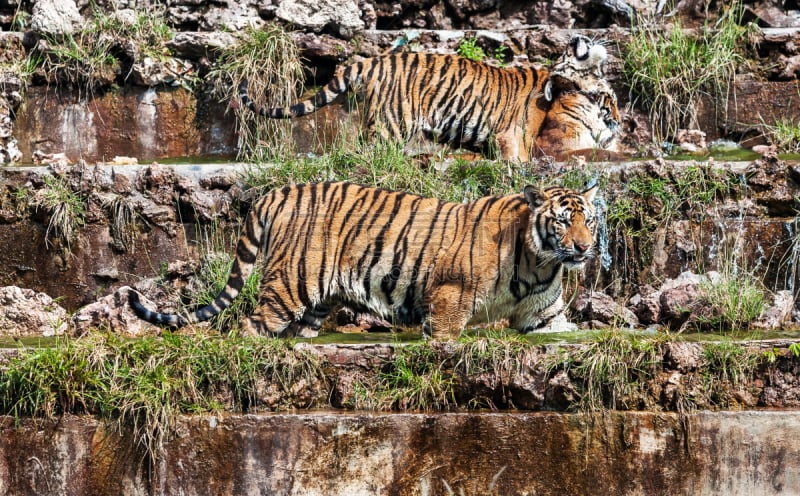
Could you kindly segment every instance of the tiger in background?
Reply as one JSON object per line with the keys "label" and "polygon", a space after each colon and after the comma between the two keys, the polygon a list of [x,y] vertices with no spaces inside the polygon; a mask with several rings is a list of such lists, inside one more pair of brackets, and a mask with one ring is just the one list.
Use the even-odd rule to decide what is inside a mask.
{"label": "tiger in background", "polygon": [[608,152],[619,152],[616,140],[621,119],[617,105],[617,96],[606,80],[598,80],[595,89],[590,92],[575,90],[562,92],[559,98],[554,101],[546,116],[537,140],[534,155],[550,155],[561,159],[574,151],[601,150]]}
{"label": "tiger in background", "polygon": [[[341,94],[357,90],[364,93],[364,122],[368,135],[407,141],[420,137],[473,149],[485,149],[491,143],[496,144],[499,158],[517,162],[530,160],[537,152],[537,139],[545,122],[569,129],[581,137],[576,141],[587,143],[594,136],[607,135],[616,136],[619,119],[616,98],[596,98],[599,94],[613,93],[603,77],[603,67],[607,58],[606,48],[584,36],[573,36],[567,49],[549,69],[529,67],[500,68],[454,55],[423,53],[397,53],[363,60],[337,68],[333,79],[311,98],[284,108],[258,108],[247,94],[247,80],[243,81],[239,89],[243,104],[259,115],[276,119],[297,117],[311,113],[328,104]],[[594,146],[610,145],[611,141],[603,140]],[[596,119],[601,113],[606,119]],[[571,104],[577,99],[581,105]]]}
{"label": "tiger in background", "polygon": [[556,187],[541,189],[528,185],[520,195],[484,197],[470,203],[456,203],[348,183],[325,183],[289,186],[269,192],[255,203],[245,219],[228,282],[213,302],[187,315],[156,313],[143,306],[136,291],[129,291],[129,303],[139,318],[161,326],[177,327],[209,319],[223,311],[240,293],[248,276],[255,270],[258,254],[263,254],[262,277],[258,304],[252,315],[241,323],[244,334],[277,335],[292,325],[319,327],[331,305],[339,303],[364,309],[398,324],[424,324],[424,330],[438,340],[455,338],[469,324],[507,319],[511,327],[527,333],[547,324],[563,311],[562,270],[580,270],[592,255],[597,224],[593,204],[597,186],[582,192]]}

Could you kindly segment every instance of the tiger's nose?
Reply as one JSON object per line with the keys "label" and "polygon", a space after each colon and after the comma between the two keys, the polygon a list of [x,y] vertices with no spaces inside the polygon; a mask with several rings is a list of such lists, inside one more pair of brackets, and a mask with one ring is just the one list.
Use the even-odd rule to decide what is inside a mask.
{"label": "tiger's nose", "polygon": [[589,244],[583,244],[575,242],[574,245],[575,249],[580,253],[585,253],[592,246]]}

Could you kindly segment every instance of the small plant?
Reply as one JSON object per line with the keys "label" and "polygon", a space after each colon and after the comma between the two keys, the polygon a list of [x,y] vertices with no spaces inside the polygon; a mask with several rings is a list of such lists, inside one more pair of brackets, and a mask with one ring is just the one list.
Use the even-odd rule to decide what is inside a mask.
{"label": "small plant", "polygon": [[800,153],[800,124],[787,119],[780,119],[773,125],[762,125],[770,136],[773,143],[781,153]]}
{"label": "small plant", "polygon": [[750,323],[761,315],[767,303],[767,292],[760,280],[755,275],[755,268],[749,269],[745,264],[737,247],[741,240],[732,240],[732,246],[723,245],[719,258],[717,275],[700,285],[711,309],[711,314],[698,317],[698,323],[704,327],[708,327],[724,332],[746,329]]}
{"label": "small plant", "polygon": [[136,215],[135,208],[128,199],[122,196],[116,196],[103,204],[108,211],[110,216],[110,232],[112,239],[112,246],[117,250],[121,252],[125,252],[132,249],[136,238],[138,234],[136,223]]}
{"label": "small plant", "polygon": [[570,375],[582,381],[583,387],[580,403],[580,408],[585,411],[636,407],[628,402],[637,400],[641,384],[653,376],[663,354],[659,340],[643,339],[625,335],[620,329],[612,329],[599,335],[592,343],[573,352],[563,355],[561,359],[550,364],[550,370],[560,366],[567,369]]}
{"label": "small plant", "polygon": [[721,380],[735,386],[739,386],[745,383],[751,376],[760,359],[759,354],[751,351],[745,347],[727,340],[716,343],[710,343],[704,347],[704,356],[709,371],[717,380]]}
{"label": "small plant", "polygon": [[505,66],[510,57],[507,46],[501,45],[492,52],[491,57],[477,42],[476,36],[462,39],[456,49],[456,53],[462,57],[477,62],[481,62],[490,57],[501,66]]}
{"label": "small plant", "polygon": [[487,56],[484,50],[477,43],[477,37],[472,37],[470,38],[464,38],[459,44],[456,50],[457,54],[467,59],[478,62],[483,61]]}
{"label": "small plant", "polygon": [[45,235],[46,243],[49,248],[53,239],[61,240],[69,251],[71,242],[75,239],[77,229],[84,224],[86,210],[85,201],[80,195],[72,191],[64,178],[48,174],[44,176],[44,187],[34,193],[32,204],[37,209],[43,209],[49,213],[50,217]]}
{"label": "small plant", "polygon": [[[208,77],[221,101],[239,102],[239,85],[244,80],[248,81],[248,96],[260,107],[285,107],[297,100],[303,81],[303,69],[299,51],[290,34],[277,24],[270,24],[261,29],[250,27],[240,34],[239,42],[226,50],[218,57]],[[254,161],[266,161],[291,155],[291,147],[287,148],[287,143],[291,143],[290,122],[268,119],[258,116],[249,109],[240,107],[235,111],[240,132],[239,143],[239,157]]]}
{"label": "small plant", "polygon": [[706,284],[704,288],[713,312],[712,317],[700,319],[707,326],[724,332],[740,330],[747,328],[748,324],[760,316],[765,307],[765,291],[762,285],[756,281],[752,274],[747,273],[742,275],[736,274],[724,274],[719,281]]}
{"label": "small plant", "polygon": [[384,410],[394,409],[405,410],[443,410],[455,405],[455,399],[453,395],[453,376],[446,369],[445,361],[427,343],[395,347],[394,356],[385,363],[377,377],[371,382],[359,382],[354,389],[354,407]]}
{"label": "small plant", "polygon": [[727,105],[728,94],[737,67],[743,60],[737,49],[746,39],[747,30],[740,25],[743,9],[739,1],[732,3],[722,14],[714,25],[706,24],[699,39],[694,38],[682,29],[680,22],[676,18],[668,30],[662,30],[661,25],[654,20],[638,18],[630,40],[623,50],[623,71],[633,92],[649,111],[656,139],[660,142],[673,136],[678,129],[695,127],[697,102],[707,93],[717,100],[717,106],[724,109]]}

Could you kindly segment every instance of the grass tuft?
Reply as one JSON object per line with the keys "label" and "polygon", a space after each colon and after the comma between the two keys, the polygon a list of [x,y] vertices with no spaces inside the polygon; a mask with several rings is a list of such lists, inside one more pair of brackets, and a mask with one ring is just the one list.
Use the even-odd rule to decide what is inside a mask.
{"label": "grass tuft", "polygon": [[[223,52],[216,61],[208,77],[221,101],[239,102],[239,85],[244,80],[248,80],[248,96],[259,106],[273,107],[286,106],[296,101],[302,88],[303,78],[302,59],[290,33],[277,24],[270,24],[262,28],[249,27],[240,34],[239,42]],[[267,119],[256,115],[249,109],[239,106],[235,112],[239,129],[239,156],[247,161],[263,162],[290,156],[293,152],[290,123],[286,121]]]}
{"label": "grass tuft", "polygon": [[43,177],[44,187],[35,192],[31,202],[35,209],[43,209],[49,213],[50,217],[45,235],[46,243],[49,248],[54,238],[60,240],[69,251],[71,242],[76,238],[78,228],[85,223],[86,208],[85,199],[71,190],[67,181],[63,178],[47,174]]}
{"label": "grass tuft", "polygon": [[295,347],[291,341],[256,338],[226,339],[201,335],[185,336],[167,334],[162,338],[124,339],[110,335],[92,333],[82,338],[59,340],[52,348],[24,348],[0,368],[0,413],[18,418],[25,417],[52,419],[67,413],[94,414],[116,425],[119,430],[132,432],[146,456],[155,461],[164,441],[172,434],[178,414],[210,412],[222,410],[247,412],[253,410],[312,406],[314,397],[297,396],[297,383],[325,383],[315,354]]}
{"label": "grass tuft", "polygon": [[737,67],[743,60],[738,48],[747,40],[747,28],[740,26],[743,11],[741,3],[737,1],[727,7],[714,25],[706,23],[698,39],[685,31],[677,18],[665,30],[658,20],[639,17],[631,33],[630,41],[623,48],[623,71],[633,94],[640,99],[645,108],[649,110],[655,138],[659,141],[671,138],[680,128],[697,128],[697,106],[703,95],[709,95],[716,100],[717,108],[727,109],[728,96]]}

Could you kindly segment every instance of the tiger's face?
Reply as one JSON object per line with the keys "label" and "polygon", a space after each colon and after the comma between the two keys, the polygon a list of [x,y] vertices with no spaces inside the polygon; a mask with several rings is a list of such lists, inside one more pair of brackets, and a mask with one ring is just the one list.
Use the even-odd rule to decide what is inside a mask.
{"label": "tiger's face", "polygon": [[553,187],[542,190],[527,185],[523,191],[532,213],[531,226],[531,239],[542,262],[558,261],[568,270],[582,269],[586,261],[594,255],[593,250],[596,232],[596,217],[593,203],[598,187],[595,186],[581,193],[559,187]]}

